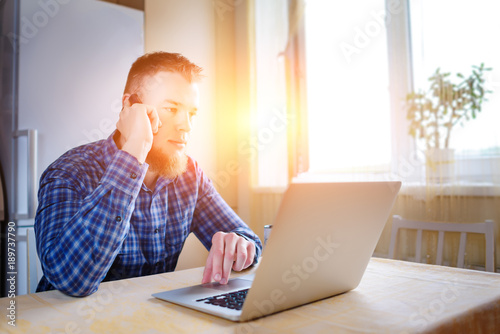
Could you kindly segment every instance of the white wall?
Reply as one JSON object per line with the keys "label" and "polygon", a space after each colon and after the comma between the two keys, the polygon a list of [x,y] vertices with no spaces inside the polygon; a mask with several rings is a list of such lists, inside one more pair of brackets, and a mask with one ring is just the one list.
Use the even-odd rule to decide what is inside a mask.
{"label": "white wall", "polygon": [[161,51],[180,53],[204,69],[203,73],[205,77],[200,85],[200,109],[196,118],[188,148],[188,154],[198,161],[203,170],[208,173],[216,170],[216,145],[215,80],[215,13],[212,1],[186,0],[145,0],[145,52]]}

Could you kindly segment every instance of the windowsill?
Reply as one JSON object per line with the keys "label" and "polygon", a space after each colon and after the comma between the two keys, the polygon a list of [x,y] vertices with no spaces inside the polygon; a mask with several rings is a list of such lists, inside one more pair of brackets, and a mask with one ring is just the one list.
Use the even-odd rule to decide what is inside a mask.
{"label": "windowsill", "polygon": [[399,195],[420,196],[418,197],[427,195],[434,196],[461,196],[484,197],[500,197],[500,185],[495,185],[491,183],[471,182],[441,183],[433,183],[427,184],[419,182],[403,182]]}
{"label": "windowsill", "polygon": [[[495,184],[488,182],[481,182],[467,181],[448,183],[429,183],[418,181],[403,181],[399,194],[423,199],[436,196],[462,196],[485,197],[500,197],[500,184]],[[386,174],[326,174],[304,173],[295,178],[292,182],[359,182],[382,181],[390,181],[397,180],[388,178]]]}
{"label": "windowsill", "polygon": [[285,192],[287,188],[285,185],[285,187],[273,186],[256,186],[252,187],[252,192],[256,194],[262,194],[275,193],[280,194]]}

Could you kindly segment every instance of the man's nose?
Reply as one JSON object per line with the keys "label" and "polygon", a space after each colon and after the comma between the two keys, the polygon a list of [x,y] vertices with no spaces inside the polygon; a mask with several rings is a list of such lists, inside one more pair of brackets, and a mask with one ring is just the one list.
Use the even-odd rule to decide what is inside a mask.
{"label": "man's nose", "polygon": [[192,119],[190,113],[186,111],[179,113],[178,128],[178,130],[186,132],[190,132],[192,128]]}

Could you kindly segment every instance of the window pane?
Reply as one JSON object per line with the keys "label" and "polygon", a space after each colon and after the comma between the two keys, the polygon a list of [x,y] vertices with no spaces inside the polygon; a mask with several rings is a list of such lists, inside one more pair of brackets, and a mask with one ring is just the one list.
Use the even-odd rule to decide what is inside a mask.
{"label": "window pane", "polygon": [[305,24],[306,34],[307,87],[310,161],[310,172],[323,172],[345,170],[369,166],[370,170],[389,167],[391,151],[390,113],[388,81],[387,39],[386,38],[384,0],[345,1],[311,0],[306,2]]}
{"label": "window pane", "polygon": [[410,17],[412,36],[412,49],[414,69],[415,89],[428,89],[428,79],[437,68],[441,68],[441,72],[451,72],[454,79],[455,73],[459,72],[467,76],[471,73],[472,65],[479,65],[483,62],[486,67],[492,67],[494,71],[486,72],[487,89],[494,91],[488,97],[488,101],[483,104],[483,109],[476,119],[465,123],[463,127],[458,126],[453,129],[450,140],[450,148],[454,148],[459,154],[478,155],[490,155],[494,153],[499,154],[500,136],[498,129],[500,122],[500,94],[498,90],[500,83],[500,45],[497,41],[500,30],[500,20],[498,20],[498,11],[500,4],[494,0],[480,0],[476,1],[462,0],[435,0],[431,1],[414,0],[410,2]]}
{"label": "window pane", "polygon": [[255,1],[255,12],[256,20],[255,29],[256,94],[256,104],[257,110],[254,136],[254,140],[250,145],[257,159],[257,176],[254,186],[267,187],[285,187],[288,181],[287,167],[287,132],[285,66],[284,58],[280,54],[285,50],[288,36],[287,15],[287,0],[275,0],[271,1]]}

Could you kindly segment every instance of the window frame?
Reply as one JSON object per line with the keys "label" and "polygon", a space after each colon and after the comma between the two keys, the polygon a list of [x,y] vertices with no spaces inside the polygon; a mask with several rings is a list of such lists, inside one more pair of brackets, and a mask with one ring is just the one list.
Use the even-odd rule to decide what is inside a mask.
{"label": "window frame", "polygon": [[[408,135],[408,124],[403,102],[408,93],[414,90],[414,83],[412,51],[410,0],[385,0],[386,12],[391,14],[390,20],[386,23],[390,100],[391,138],[391,155],[390,172],[350,172],[340,176],[333,176],[334,171],[320,174],[310,172],[308,168],[304,169],[309,163],[307,135],[297,136],[297,132],[292,130],[290,135],[289,142],[295,142],[295,148],[290,156],[291,176],[314,180],[361,179],[403,180],[415,184],[423,183],[425,179],[425,153],[418,149],[415,139]],[[457,155],[455,159],[458,173],[456,177],[459,182],[467,184],[492,184],[499,179],[500,175],[480,173],[470,173],[470,169],[464,168],[466,164],[484,162],[500,166],[500,156],[467,156]],[[300,119],[307,123],[307,108],[304,102],[299,108],[290,109],[295,112],[300,111]],[[304,53],[294,53],[292,59],[295,64],[304,63]],[[306,101],[307,95],[304,82],[301,86],[302,101]],[[298,33],[298,38],[304,40],[305,36],[304,26]],[[295,95],[298,91],[292,91]],[[460,172],[465,169],[468,172]],[[302,76],[301,80],[306,80]],[[291,3],[298,1],[292,0]]]}

